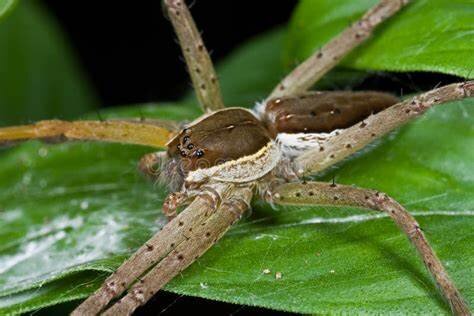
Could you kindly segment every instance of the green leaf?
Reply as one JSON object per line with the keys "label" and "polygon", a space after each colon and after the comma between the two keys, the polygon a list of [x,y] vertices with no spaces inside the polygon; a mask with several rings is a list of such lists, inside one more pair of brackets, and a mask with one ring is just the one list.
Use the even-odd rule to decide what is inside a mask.
{"label": "green leaf", "polygon": [[[358,49],[353,52],[343,61],[342,66],[363,70],[416,71],[430,71],[474,78],[474,57],[474,6],[472,0],[419,0],[411,2],[405,9],[377,28],[373,36]],[[355,21],[369,8],[379,0],[362,0],[358,1],[342,0],[301,0],[291,20],[285,55],[287,63],[297,60],[301,61],[338,34],[351,23]]]}
{"label": "green leaf", "polygon": [[[17,314],[39,309],[64,302],[68,302],[72,299],[81,298],[88,295],[92,289],[99,286],[103,278],[104,273],[100,274],[94,271],[84,271],[64,277],[56,282],[46,284],[40,288],[31,289],[23,292],[19,295],[13,295],[7,298],[4,298],[0,304],[2,315]],[[52,313],[43,315],[64,315],[70,312],[66,309]],[[80,284],[80,286],[71,287],[71,284]]]}
{"label": "green leaf", "polygon": [[[0,125],[17,124],[47,118],[71,118],[90,110],[94,108],[97,102],[74,57],[63,34],[50,16],[36,1],[30,0],[20,2],[14,11],[0,23]],[[0,13],[7,9],[6,4],[13,1],[0,1]]]}
{"label": "green leaf", "polygon": [[18,2],[18,0],[0,0],[0,19],[1,19],[11,12]]}
{"label": "green leaf", "polygon": [[[0,313],[18,313],[86,296],[94,290],[106,276],[165,223],[160,207],[167,192],[165,188],[149,184],[136,170],[137,159],[150,149],[118,144],[75,143],[50,146],[34,142],[9,150],[0,159]],[[167,291],[224,301],[303,313],[329,314],[387,314],[449,314],[448,308],[441,298],[416,253],[390,219],[373,212],[325,207],[273,207],[259,202],[254,204],[252,215],[238,224],[217,244],[179,277],[166,286]],[[384,139],[370,150],[346,162],[322,178],[330,181],[335,174],[337,182],[383,190],[404,204],[417,218],[442,261],[470,304],[474,305],[474,256],[472,227],[474,222],[474,99],[447,104],[429,111],[427,115]],[[225,97],[229,104],[250,103],[252,97],[264,96],[278,79],[279,65],[264,64],[268,60],[277,61],[281,50],[281,35],[272,34],[258,39],[221,66],[229,74],[250,74],[261,65],[275,68],[254,77],[238,78],[223,76]],[[104,114],[109,117],[137,116],[142,111],[146,116],[175,119],[194,118],[200,113],[194,102],[162,106],[147,105],[141,108],[120,108]],[[250,57],[257,47],[265,47],[261,54]],[[275,279],[275,272],[282,272],[282,279]]]}

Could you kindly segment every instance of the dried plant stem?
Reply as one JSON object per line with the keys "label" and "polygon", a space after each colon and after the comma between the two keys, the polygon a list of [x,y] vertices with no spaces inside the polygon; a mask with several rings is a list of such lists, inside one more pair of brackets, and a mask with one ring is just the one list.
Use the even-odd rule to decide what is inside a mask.
{"label": "dried plant stem", "polygon": [[0,128],[0,145],[8,145],[12,143],[34,139],[57,142],[57,141],[80,140],[127,143],[155,147],[159,148],[164,146],[167,142],[175,133],[177,128],[177,124],[171,121],[143,121],[121,120],[93,121],[73,121],[47,120],[28,125]]}
{"label": "dried plant stem", "polygon": [[224,200],[216,212],[201,223],[195,223],[190,231],[188,236],[159,263],[128,291],[128,294],[107,310],[104,314],[113,316],[120,315],[130,315],[138,307],[145,303],[159,290],[167,283],[196,260],[221,238],[231,225],[239,219],[248,208],[252,194],[252,190],[248,187],[241,187],[233,190],[228,198]]}
{"label": "dried plant stem", "polygon": [[338,185],[319,182],[309,182],[304,184],[298,183],[294,183],[284,184],[274,190],[272,194],[274,201],[279,204],[290,204],[295,205],[302,204],[311,205],[352,206],[370,209],[387,213],[397,225],[406,235],[415,247],[422,258],[425,265],[430,272],[444,296],[447,300],[454,314],[459,315],[470,315],[469,309],[462,297],[426,239],[417,222],[400,204],[385,194],[371,190],[342,185]]}
{"label": "dried plant stem", "polygon": [[185,58],[189,73],[191,77],[196,95],[202,107],[206,112],[218,110],[224,107],[218,80],[216,73],[209,55],[190,13],[184,1],[185,0],[164,0],[163,3],[177,35]]}
{"label": "dried plant stem", "polygon": [[299,176],[317,172],[325,169],[363,148],[368,144],[419,116],[435,105],[441,104],[446,102],[474,96],[474,81],[470,81],[448,85],[438,88],[417,96],[413,98],[396,104],[370,117],[330,138],[319,148],[310,150],[294,160],[294,167]]}
{"label": "dried plant stem", "polygon": [[382,0],[365,14],[361,19],[345,30],[298,66],[280,82],[270,95],[267,100],[279,97],[295,95],[303,92],[307,90],[325,74],[335,66],[350,52],[356,47],[369,38],[375,27],[393,15],[409,2],[408,0]]}
{"label": "dried plant stem", "polygon": [[163,227],[163,229],[156,234],[141,247],[108,278],[99,289],[79,306],[74,311],[71,315],[95,315],[101,312],[112,299],[120,295],[144,273],[156,264],[164,257],[184,241],[188,238],[190,231],[195,227],[211,216],[215,211],[220,198],[215,196],[215,191],[220,194],[224,194],[231,188],[227,185],[223,185],[216,190],[209,192],[205,191],[199,196],[183,211],[172,221]]}

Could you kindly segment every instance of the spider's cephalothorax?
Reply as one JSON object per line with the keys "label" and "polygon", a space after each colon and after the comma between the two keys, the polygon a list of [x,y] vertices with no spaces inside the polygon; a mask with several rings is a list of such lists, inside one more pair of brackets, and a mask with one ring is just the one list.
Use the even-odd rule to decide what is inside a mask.
{"label": "spider's cephalothorax", "polygon": [[[229,108],[208,114],[189,124],[175,137],[167,145],[167,156],[162,167],[163,182],[170,184],[172,189],[178,189],[174,186],[181,186],[186,178],[187,188],[193,183],[201,183],[212,176],[223,176],[225,172],[229,173],[229,181],[247,182],[249,177],[237,171],[235,162],[245,157],[251,157],[255,159],[256,155],[264,148],[273,146],[270,136],[262,123],[250,111],[240,108]],[[253,172],[250,180],[255,179],[256,174]]]}

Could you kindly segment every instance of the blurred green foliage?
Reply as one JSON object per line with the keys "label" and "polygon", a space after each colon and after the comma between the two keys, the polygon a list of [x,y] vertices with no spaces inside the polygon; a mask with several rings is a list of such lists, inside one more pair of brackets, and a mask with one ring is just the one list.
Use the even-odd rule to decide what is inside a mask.
{"label": "blurred green foliage", "polygon": [[[70,47],[59,26],[41,6],[35,0],[19,1],[15,9],[2,20],[0,26],[0,126],[23,123],[46,118],[72,118],[96,108],[97,102],[95,96]],[[0,14],[2,11],[2,3],[8,3],[12,1],[0,1]]]}

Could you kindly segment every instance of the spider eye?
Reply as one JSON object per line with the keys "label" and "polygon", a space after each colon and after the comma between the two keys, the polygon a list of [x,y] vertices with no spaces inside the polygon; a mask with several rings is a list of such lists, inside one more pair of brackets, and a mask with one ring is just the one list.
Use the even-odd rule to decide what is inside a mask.
{"label": "spider eye", "polygon": [[204,154],[203,150],[199,149],[195,152],[195,155],[198,157],[202,157]]}
{"label": "spider eye", "polygon": [[190,137],[189,136],[185,136],[183,139],[183,143],[189,142],[188,141]]}
{"label": "spider eye", "polygon": [[190,144],[186,147],[190,150],[194,148],[194,145],[192,144]]}
{"label": "spider eye", "polygon": [[182,157],[186,157],[186,152],[185,151],[181,151],[180,153]]}

